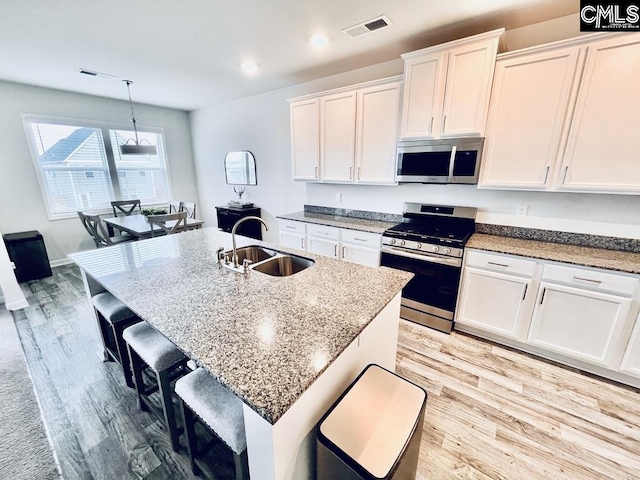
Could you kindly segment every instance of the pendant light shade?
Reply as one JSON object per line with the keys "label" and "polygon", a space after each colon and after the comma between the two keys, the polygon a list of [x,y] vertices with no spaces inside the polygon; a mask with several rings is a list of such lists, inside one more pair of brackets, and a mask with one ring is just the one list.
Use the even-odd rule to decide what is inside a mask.
{"label": "pendant light shade", "polygon": [[138,138],[137,123],[134,112],[133,104],[130,91],[130,86],[133,82],[130,80],[122,80],[127,86],[128,94],[131,110],[131,114],[135,137],[135,139],[129,139],[123,144],[119,145],[121,155],[153,155],[157,154],[157,150],[156,146],[149,143],[142,145]]}

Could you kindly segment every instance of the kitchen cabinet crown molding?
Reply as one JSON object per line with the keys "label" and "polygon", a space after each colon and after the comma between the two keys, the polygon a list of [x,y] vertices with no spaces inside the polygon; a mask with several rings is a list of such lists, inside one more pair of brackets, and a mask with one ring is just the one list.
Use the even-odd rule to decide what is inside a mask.
{"label": "kitchen cabinet crown molding", "polygon": [[500,51],[504,48],[503,43],[502,36],[506,29],[503,28],[498,29],[464,38],[455,40],[449,42],[428,47],[418,50],[402,54],[401,57],[404,60],[422,56],[426,54],[430,54],[453,49],[472,43],[480,42],[496,38],[500,39],[498,46],[498,51]]}
{"label": "kitchen cabinet crown molding", "polygon": [[403,75],[395,75],[397,76],[387,77],[379,79],[360,83],[314,93],[291,98],[287,100],[289,104],[312,99],[319,98],[324,96],[338,94],[353,91],[359,89],[368,88],[395,82],[403,82]]}
{"label": "kitchen cabinet crown molding", "polygon": [[598,41],[618,37],[622,37],[636,32],[596,32],[548,43],[511,51],[506,51],[498,54],[495,60],[506,60],[526,56],[537,53],[550,52],[560,49],[572,47],[578,47]]}

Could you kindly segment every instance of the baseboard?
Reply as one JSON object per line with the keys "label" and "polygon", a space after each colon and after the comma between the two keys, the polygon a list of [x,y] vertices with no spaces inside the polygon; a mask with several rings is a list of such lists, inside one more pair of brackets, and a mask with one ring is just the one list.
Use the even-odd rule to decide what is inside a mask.
{"label": "baseboard", "polygon": [[[11,311],[18,310],[28,307],[29,305],[28,301],[26,299],[22,299],[20,300],[8,303],[5,304],[6,308]],[[3,298],[2,301],[4,300]]]}
{"label": "baseboard", "polygon": [[62,259],[50,261],[50,265],[52,269],[53,268],[73,263],[72,259],[67,258],[63,258],[65,259]]}

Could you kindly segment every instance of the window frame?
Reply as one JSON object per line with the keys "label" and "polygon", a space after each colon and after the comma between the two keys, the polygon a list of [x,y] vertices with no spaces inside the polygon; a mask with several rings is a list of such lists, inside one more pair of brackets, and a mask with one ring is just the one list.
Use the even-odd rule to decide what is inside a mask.
{"label": "window frame", "polygon": [[[46,123],[58,125],[70,125],[97,129],[101,130],[102,139],[107,161],[108,174],[115,200],[123,200],[110,134],[110,130],[133,130],[131,123],[108,122],[68,117],[63,117],[25,113],[21,115],[26,138],[30,154],[48,219],[53,221],[78,217],[76,213],[55,214],[51,210],[50,201],[48,197],[42,170],[38,162],[38,152],[31,127],[31,123]],[[158,134],[162,137],[165,170],[167,178],[167,192],[169,199],[173,198],[172,181],[167,150],[166,136],[163,128],[159,127],[144,126],[136,125],[139,132]],[[92,213],[102,214],[113,212],[110,208],[92,210]]]}

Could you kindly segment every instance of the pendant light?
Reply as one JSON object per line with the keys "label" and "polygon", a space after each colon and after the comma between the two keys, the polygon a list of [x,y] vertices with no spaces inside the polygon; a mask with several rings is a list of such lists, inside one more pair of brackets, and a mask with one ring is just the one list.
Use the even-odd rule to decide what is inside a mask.
{"label": "pendant light", "polygon": [[[130,80],[122,80],[127,86],[128,94],[131,110],[132,121],[135,135],[135,139],[128,139],[125,144],[120,145],[120,153],[123,155],[156,155],[157,151],[156,146],[149,143],[145,145],[139,142],[136,121],[130,90],[130,86],[133,82]],[[132,141],[136,143],[128,143]]]}

